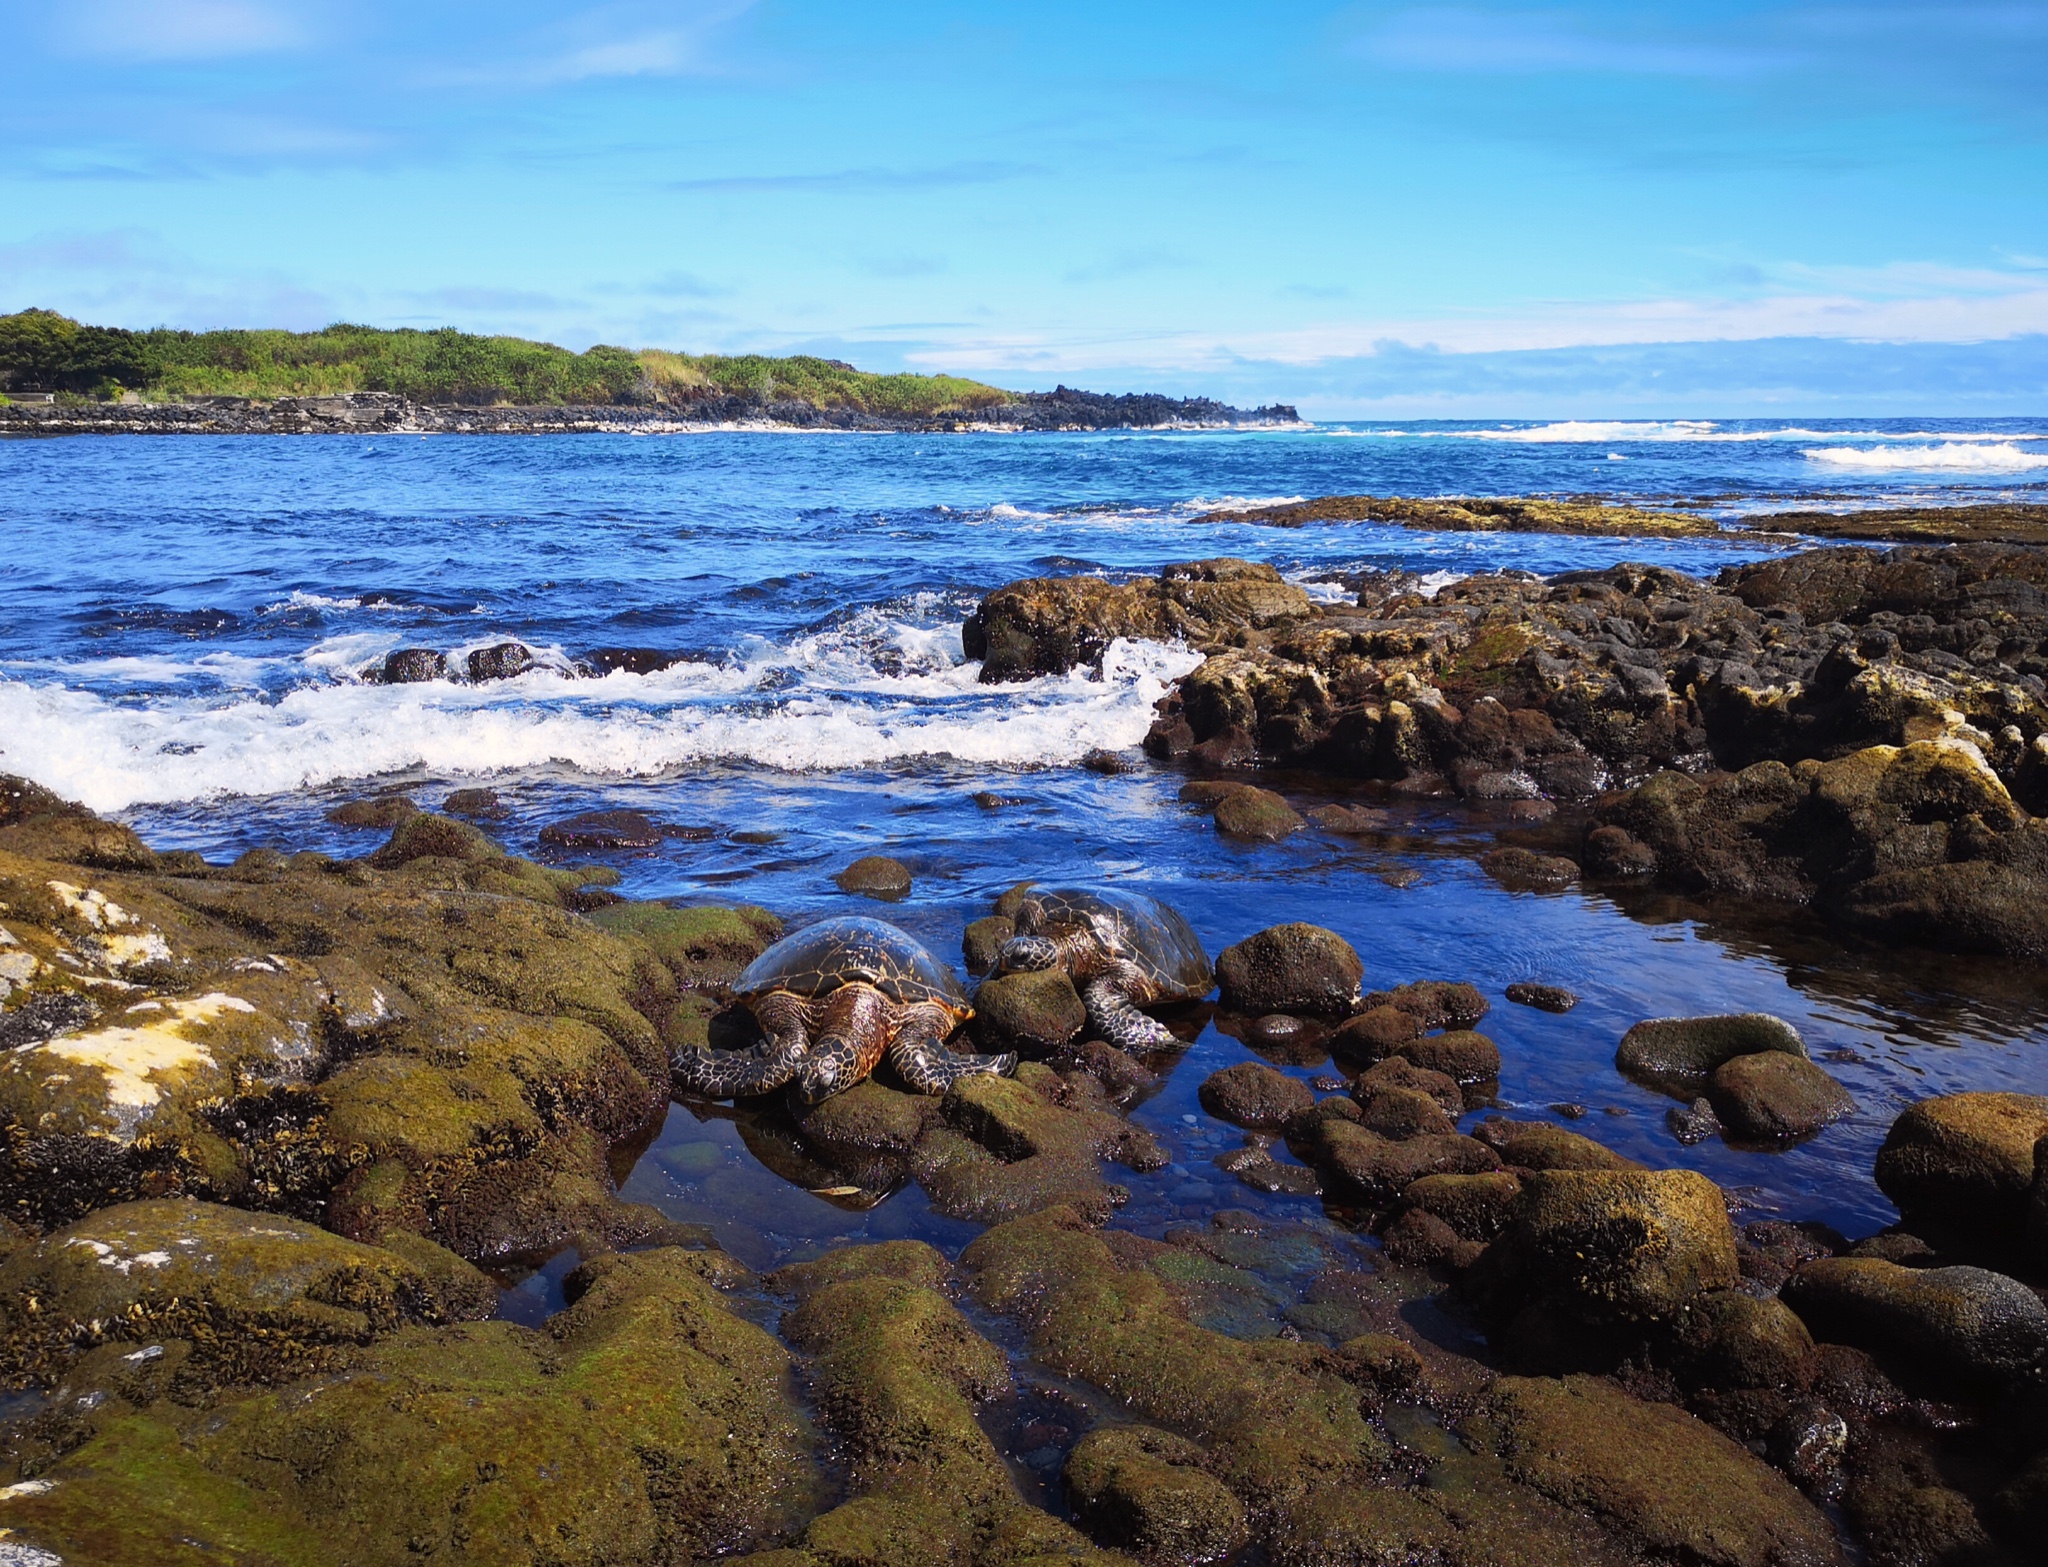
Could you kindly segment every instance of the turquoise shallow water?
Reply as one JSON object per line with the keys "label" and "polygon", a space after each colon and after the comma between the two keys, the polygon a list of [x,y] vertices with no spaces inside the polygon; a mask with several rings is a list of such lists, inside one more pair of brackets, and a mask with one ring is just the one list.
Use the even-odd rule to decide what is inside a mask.
{"label": "turquoise shallow water", "polygon": [[[964,924],[1017,879],[1139,881],[1183,910],[1212,949],[1279,920],[1313,919],[1352,939],[1375,986],[1420,977],[1470,978],[1491,997],[1508,1114],[1584,1104],[1576,1128],[1641,1159],[1700,1167],[1765,1214],[1816,1218],[1866,1232],[1891,1217],[1868,1172],[1885,1124],[1911,1098],[1960,1087],[2048,1088],[2048,991],[2037,972],[1849,951],[1797,919],[1659,900],[1507,893],[1471,863],[1496,824],[1450,808],[1415,809],[1397,840],[1375,845],[1309,832],[1278,848],[1234,848],[1174,799],[1181,775],[1151,770],[1105,779],[1073,765],[1092,746],[1135,746],[1158,695],[1192,660],[1172,648],[1119,647],[1102,674],[983,688],[960,651],[959,624],[980,593],[1019,576],[1060,571],[1143,572],[1172,560],[1231,553],[1266,560],[1333,600],[1345,570],[1567,570],[1643,558],[1702,573],[1774,546],[1743,538],[1672,542],[1427,534],[1361,525],[1278,530],[1187,520],[1219,506],[1336,492],[1582,494],[1696,502],[1721,515],[1791,505],[2048,497],[2048,422],[1456,426],[1047,437],[720,434],[514,438],[102,438],[0,442],[0,764],[132,821],[152,842],[226,856],[258,844],[363,852],[377,841],[321,820],[335,801],[394,784],[432,805],[451,787],[488,782],[513,804],[501,836],[524,853],[548,819],[606,804],[714,831],[615,861],[630,895],[759,901],[796,920],[849,908],[828,875],[859,853],[894,853],[918,874],[914,895],[888,913],[951,959]],[[1859,1098],[1861,1114],[1782,1154],[1677,1145],[1662,1123],[1666,1102],[1613,1072],[1614,1041],[1642,1016],[1756,1008],[1792,1018]],[[757,1158],[746,1127],[679,1108],[628,1179],[628,1194],[716,1226],[738,1255],[762,1265],[844,1238],[921,1234],[951,1245],[968,1231],[929,1214],[914,1187],[859,1213],[810,1195]],[[1172,1170],[1135,1177],[1123,1223],[1153,1229],[1230,1204],[1322,1222],[1316,1201],[1254,1194],[1213,1165],[1241,1136],[1200,1112],[1195,1087],[1246,1047],[1209,1026],[1136,1114],[1175,1152]],[[355,677],[399,645],[457,653],[515,636],[541,653],[541,668],[510,682],[380,688]],[[574,661],[607,646],[686,655],[657,674],[576,678]],[[1568,984],[1585,1000],[1562,1018],[1506,1004],[1501,989],[1517,978]],[[1279,779],[1302,799],[1348,796],[1328,780]],[[969,797],[990,788],[1022,802],[991,813]]]}

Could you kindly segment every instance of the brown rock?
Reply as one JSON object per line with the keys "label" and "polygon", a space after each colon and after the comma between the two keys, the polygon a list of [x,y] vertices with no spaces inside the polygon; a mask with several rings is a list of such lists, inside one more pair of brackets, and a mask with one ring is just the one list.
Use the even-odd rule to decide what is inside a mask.
{"label": "brown rock", "polygon": [[1721,1123],[1739,1138],[1787,1140],[1808,1135],[1854,1111],[1854,1102],[1840,1084],[1811,1061],[1782,1052],[1770,1051],[1735,1057],[1716,1068],[1708,1084],[1708,1097]]}
{"label": "brown rock", "polygon": [[1315,1099],[1308,1085],[1260,1062],[1242,1062],[1209,1075],[1197,1093],[1203,1108],[1219,1118],[1245,1128],[1280,1128],[1294,1115],[1309,1108]]}

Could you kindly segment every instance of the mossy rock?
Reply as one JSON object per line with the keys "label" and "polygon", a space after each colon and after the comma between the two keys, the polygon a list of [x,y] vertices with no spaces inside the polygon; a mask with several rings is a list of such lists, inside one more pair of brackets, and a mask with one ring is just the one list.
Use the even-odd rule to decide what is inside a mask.
{"label": "mossy rock", "polygon": [[1704,1385],[1715,1389],[1802,1388],[1810,1381],[1815,1365],[1815,1344],[1803,1320],[1777,1297],[1755,1297],[1737,1289],[1703,1293],[1684,1309],[1677,1322],[1677,1335],[1691,1375]]}
{"label": "mossy rock", "polygon": [[679,981],[695,989],[728,988],[742,970],[783,934],[783,922],[768,911],[754,906],[693,905],[677,908],[663,903],[622,902],[593,912],[587,917],[602,930],[642,942]]}
{"label": "mossy rock", "polygon": [[1527,1174],[1509,1226],[1483,1255],[1468,1284],[1496,1321],[1534,1306],[1549,1306],[1587,1325],[1669,1321],[1705,1291],[1733,1288],[1739,1281],[1735,1238],[1720,1188],[1691,1171],[1552,1170]]}
{"label": "mossy rock", "polygon": [[775,1292],[803,1300],[831,1285],[856,1279],[884,1278],[936,1290],[951,1277],[951,1267],[942,1254],[924,1242],[906,1240],[838,1247],[811,1261],[787,1265],[766,1278],[766,1286]]}
{"label": "mossy rock", "polygon": [[773,1544],[802,1526],[816,1505],[815,1459],[803,1419],[788,1392],[789,1354],[766,1333],[735,1315],[703,1277],[710,1255],[667,1249],[607,1259],[574,1305],[539,1331],[501,1322],[403,1331],[369,1349],[354,1368],[315,1384],[245,1397],[201,1412],[169,1404],[97,1417],[89,1439],[40,1473],[49,1489],[9,1504],[14,1537],[72,1560],[150,1564],[182,1559],[198,1537],[229,1561],[397,1564],[436,1554],[526,1565],[691,1559]]}
{"label": "mossy rock", "polygon": [[1811,1135],[1825,1126],[1854,1112],[1856,1105],[1842,1085],[1812,1061],[1778,1051],[1764,1051],[1735,1057],[1717,1067],[1709,1080],[1707,1096],[1723,1126],[1736,1137],[1760,1141],[1786,1141]]}
{"label": "mossy rock", "polygon": [[1394,1201],[1409,1185],[1427,1176],[1443,1174],[1476,1174],[1500,1169],[1501,1160],[1493,1150],[1474,1139],[1456,1134],[1426,1133],[1393,1139],[1362,1124],[1364,1112],[1349,1100],[1327,1100],[1289,1123],[1286,1136],[1290,1151],[1321,1174],[1331,1201],[1378,1208]]}
{"label": "mossy rock", "polygon": [[1249,1532],[1243,1505],[1227,1487],[1204,1471],[1205,1452],[1196,1444],[1154,1427],[1125,1425],[1101,1428],[1087,1434],[1070,1454],[1062,1473],[1069,1500],[1077,1515],[1099,1541],[1135,1551],[1147,1559],[1165,1562],[1206,1562],[1224,1557],[1247,1542]]}
{"label": "mossy rock", "polygon": [[1219,954],[1215,967],[1224,1007],[1256,1016],[1270,1013],[1349,1014],[1357,1003],[1364,968],[1355,950],[1338,934],[1313,924],[1293,923],[1270,928],[1229,947]]}
{"label": "mossy rock", "polygon": [[1469,1442],[1501,1459],[1511,1477],[1568,1506],[1587,1509],[1627,1546],[1652,1560],[1681,1560],[1702,1567],[1825,1567],[1843,1560],[1832,1524],[1775,1470],[1712,1428],[1672,1405],[1640,1403],[1601,1378],[1575,1376],[1561,1380],[1506,1377],[1495,1383],[1480,1412],[1459,1429]]}
{"label": "mossy rock", "polygon": [[1294,1115],[1310,1107],[1314,1100],[1313,1091],[1304,1083],[1260,1062],[1241,1062],[1211,1074],[1198,1088],[1199,1101],[1208,1113],[1243,1128],[1280,1128]]}
{"label": "mossy rock", "polygon": [[1014,1051],[1031,1060],[1053,1055],[1078,1039],[1087,1025],[1086,1008],[1064,968],[1054,968],[1005,974],[984,981],[975,994],[974,1034],[989,1050]]}
{"label": "mossy rock", "polygon": [[415,1235],[391,1249],[359,1245],[302,1222],[187,1200],[169,1199],[120,1204],[15,1249],[0,1270],[0,1356],[14,1378],[45,1383],[61,1375],[69,1361],[99,1343],[185,1339],[193,1345],[189,1374],[214,1387],[281,1382],[348,1360],[356,1349],[410,1324],[446,1322],[489,1315],[498,1293],[473,1267]]}
{"label": "mossy rock", "polygon": [[1497,1151],[1505,1164],[1523,1170],[1586,1170],[1629,1171],[1643,1168],[1639,1163],[1609,1149],[1590,1138],[1550,1122],[1513,1122],[1490,1118],[1478,1128],[1476,1135]]}
{"label": "mossy rock", "polygon": [[1682,1098],[1703,1093],[1715,1069],[1737,1056],[1767,1051],[1781,1052],[1805,1059],[1809,1052],[1794,1026],[1769,1014],[1751,1014],[1650,1020],[1633,1025],[1624,1035],[1617,1051],[1616,1066],[1625,1074]]}
{"label": "mossy rock", "polygon": [[1913,1223],[1938,1239],[1945,1230],[1975,1240],[1982,1237],[2016,1243],[2035,1176],[2036,1146],[2048,1132],[2048,1096],[1992,1092],[1939,1096],[1912,1105],[1894,1121],[1876,1158],[1876,1183]]}
{"label": "mossy rock", "polygon": [[1410,1040],[1397,1046],[1393,1053],[1422,1068],[1448,1076],[1462,1087],[1497,1082],[1501,1072],[1502,1058],[1497,1045],[1485,1035],[1469,1030],[1454,1030]]}
{"label": "mossy rock", "polygon": [[1917,1373],[1929,1373],[1966,1386],[2005,1386],[2048,1363],[2048,1310],[2036,1292],[2008,1276],[1973,1266],[1910,1268],[1875,1258],[1835,1257],[1803,1264],[1783,1288],[1783,1296],[1818,1338],[1899,1357]]}
{"label": "mossy rock", "polygon": [[885,856],[866,856],[856,860],[835,875],[832,879],[841,891],[892,902],[908,897],[913,885],[913,876],[909,869],[899,861]]}
{"label": "mossy rock", "polygon": [[998,966],[1002,948],[1015,933],[1014,920],[997,915],[991,915],[971,922],[964,930],[962,942],[963,959],[969,974],[979,977],[993,973]]}
{"label": "mossy rock", "polygon": [[1214,820],[1219,831],[1228,837],[1246,841],[1278,842],[1306,826],[1304,818],[1277,793],[1250,785],[1241,785],[1223,796],[1214,806]]}
{"label": "mossy rock", "polygon": [[433,813],[417,812],[400,815],[389,841],[371,857],[372,864],[392,869],[422,859],[448,859],[472,864],[506,857],[506,851],[479,829],[469,823]]}
{"label": "mossy rock", "polygon": [[1521,1189],[1520,1179],[1506,1170],[1467,1175],[1445,1174],[1422,1177],[1404,1188],[1400,1194],[1403,1205],[1421,1210],[1443,1221],[1461,1239],[1483,1242],[1491,1241],[1506,1227]]}

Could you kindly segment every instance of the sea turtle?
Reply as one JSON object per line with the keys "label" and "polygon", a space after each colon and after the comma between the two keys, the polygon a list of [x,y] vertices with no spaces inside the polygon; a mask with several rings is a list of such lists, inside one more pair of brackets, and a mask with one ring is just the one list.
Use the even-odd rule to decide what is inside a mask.
{"label": "sea turtle", "polygon": [[1081,994],[1093,1034],[1121,1048],[1159,1047],[1177,1042],[1169,1029],[1137,1010],[1142,1007],[1201,999],[1214,984],[1210,962],[1193,930],[1179,913],[1153,898],[1116,889],[1065,887],[1029,890],[1014,917],[1016,933],[999,950],[1001,973],[1063,967]]}
{"label": "sea turtle", "polygon": [[815,1104],[867,1077],[886,1053],[908,1085],[922,1093],[940,1093],[965,1074],[1011,1072],[1016,1055],[960,1055],[943,1042],[973,1012],[961,982],[916,940],[893,925],[866,917],[837,917],[809,925],[769,947],[739,975],[733,997],[752,1012],[767,1038],[752,1051],[686,1049],[674,1061],[676,1088],[714,1098],[763,1094],[792,1081],[803,1102]]}

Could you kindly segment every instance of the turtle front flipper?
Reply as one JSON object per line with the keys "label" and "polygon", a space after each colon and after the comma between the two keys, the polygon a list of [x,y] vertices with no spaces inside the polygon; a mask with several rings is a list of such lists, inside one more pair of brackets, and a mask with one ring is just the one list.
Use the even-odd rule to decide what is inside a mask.
{"label": "turtle front flipper", "polygon": [[1164,1048],[1178,1045],[1178,1038],[1162,1024],[1138,1010],[1128,995],[1123,974],[1111,973],[1088,983],[1082,991],[1088,1026],[1092,1034],[1123,1050]]}
{"label": "turtle front flipper", "polygon": [[938,1008],[913,1008],[889,1045],[888,1059],[912,1090],[926,1094],[942,1094],[961,1078],[970,1075],[1010,1075],[1017,1067],[1018,1057],[1010,1052],[995,1055],[963,1054],[949,1049],[943,1041],[954,1020]]}
{"label": "turtle front flipper", "polygon": [[712,1050],[696,1046],[676,1053],[672,1060],[672,1091],[692,1093],[714,1099],[756,1096],[770,1092],[789,1082],[797,1073],[805,1057],[805,1042],[801,1034],[779,1040],[766,1052]]}

